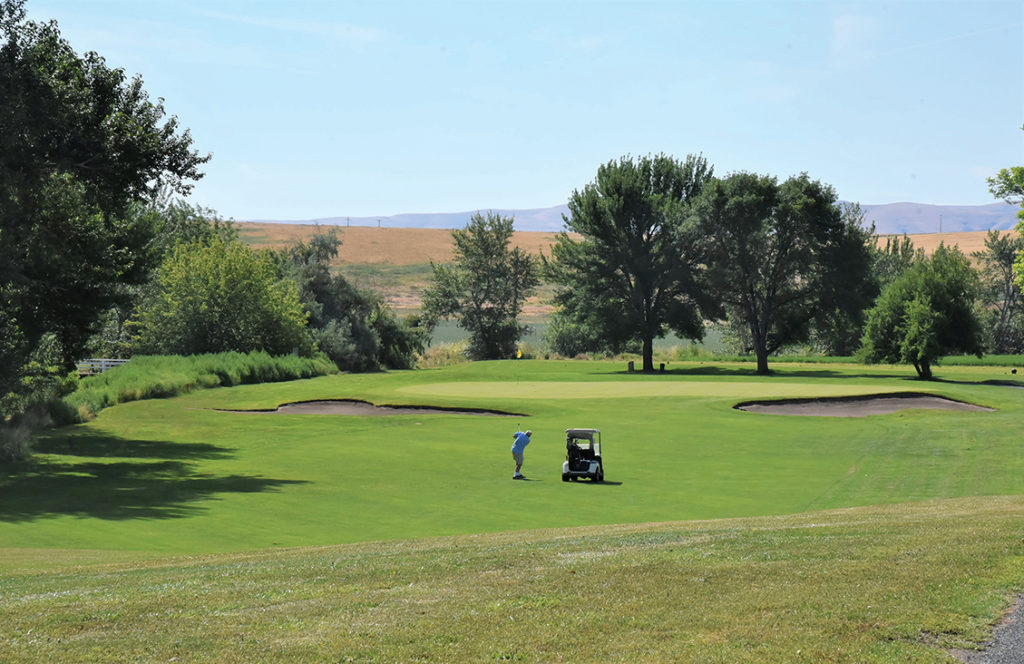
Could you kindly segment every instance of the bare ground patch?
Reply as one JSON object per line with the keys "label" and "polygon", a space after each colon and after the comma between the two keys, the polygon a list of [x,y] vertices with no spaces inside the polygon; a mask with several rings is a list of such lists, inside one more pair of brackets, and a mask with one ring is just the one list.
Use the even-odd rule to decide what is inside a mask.
{"label": "bare ground patch", "polygon": [[994,409],[930,394],[916,393],[895,393],[863,396],[751,401],[736,404],[735,409],[751,412],[784,415],[841,417],[864,417],[872,415],[889,414],[903,410],[918,409],[987,412],[994,412]]}

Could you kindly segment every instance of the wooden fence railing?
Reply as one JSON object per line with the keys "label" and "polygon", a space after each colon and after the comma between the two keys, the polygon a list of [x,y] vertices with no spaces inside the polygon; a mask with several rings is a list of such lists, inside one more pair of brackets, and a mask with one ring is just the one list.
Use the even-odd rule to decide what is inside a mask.
{"label": "wooden fence railing", "polygon": [[77,362],[77,369],[80,376],[97,375],[115,367],[128,363],[129,359],[91,358]]}

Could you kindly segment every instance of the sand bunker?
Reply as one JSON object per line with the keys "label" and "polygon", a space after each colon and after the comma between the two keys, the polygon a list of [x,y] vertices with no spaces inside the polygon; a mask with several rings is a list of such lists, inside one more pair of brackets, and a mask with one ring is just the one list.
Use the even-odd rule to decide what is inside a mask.
{"label": "sand bunker", "polygon": [[747,402],[735,405],[736,409],[752,412],[785,415],[844,417],[865,417],[870,415],[889,414],[906,409],[921,409],[994,412],[994,409],[933,395],[917,393],[897,393],[866,396],[808,399],[797,399]]}
{"label": "sand bunker", "polygon": [[508,417],[523,417],[527,415],[483,409],[455,409],[432,407],[375,405],[368,402],[356,400],[322,400],[284,404],[273,410],[232,410],[224,412],[262,414],[318,414],[361,416],[386,416],[412,414],[463,414]]}

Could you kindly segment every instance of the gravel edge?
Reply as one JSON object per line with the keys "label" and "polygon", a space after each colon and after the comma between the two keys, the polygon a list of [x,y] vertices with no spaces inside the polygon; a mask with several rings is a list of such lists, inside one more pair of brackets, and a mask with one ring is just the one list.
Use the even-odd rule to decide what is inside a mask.
{"label": "gravel edge", "polygon": [[1019,664],[1024,661],[1024,594],[1020,594],[995,626],[991,639],[984,645],[984,649],[980,651],[957,650],[950,652],[954,657],[965,664]]}

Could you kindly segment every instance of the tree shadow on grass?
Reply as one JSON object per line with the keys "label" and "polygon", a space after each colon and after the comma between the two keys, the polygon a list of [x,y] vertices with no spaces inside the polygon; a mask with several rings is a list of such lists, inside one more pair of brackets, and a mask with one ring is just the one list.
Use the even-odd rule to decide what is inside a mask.
{"label": "tree shadow on grass", "polygon": [[[40,440],[36,450],[57,456],[36,458],[27,462],[0,468],[0,522],[21,522],[58,516],[88,517],[109,520],[182,518],[196,515],[206,510],[200,503],[218,494],[274,491],[283,486],[308,483],[300,480],[285,480],[246,475],[222,475],[200,472],[198,465],[189,460],[225,458],[231,456],[232,450],[213,445],[134,440],[77,431],[70,435],[50,435]],[[73,457],[112,457],[131,460],[79,461]]]}
{"label": "tree shadow on grass", "polygon": [[971,385],[1010,388],[1023,389],[1024,385],[1021,381],[1004,379],[993,379],[978,381],[957,380],[940,378],[934,378],[928,382],[962,385]]}
{"label": "tree shadow on grass", "polygon": [[100,432],[72,427],[38,435],[33,442],[33,450],[38,453],[71,456],[75,457],[116,458],[133,458],[200,460],[224,459],[233,456],[235,449],[204,443],[190,443],[144,440],[131,440],[105,434]]}

